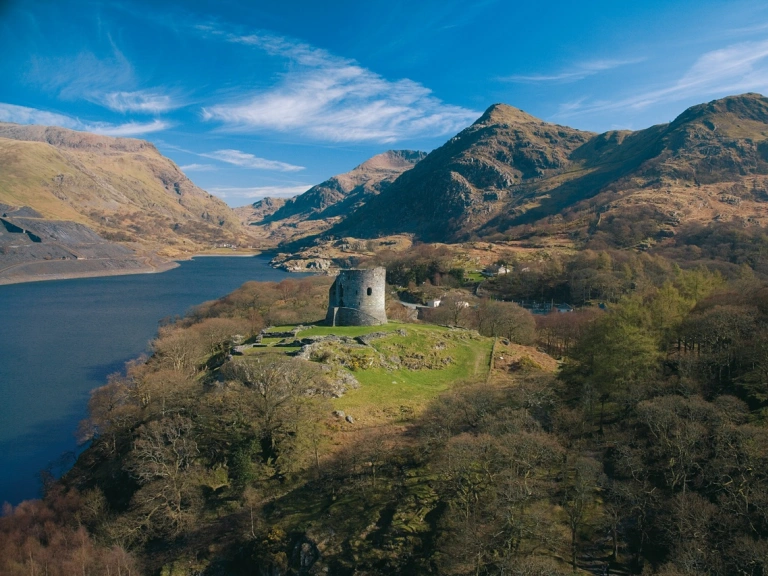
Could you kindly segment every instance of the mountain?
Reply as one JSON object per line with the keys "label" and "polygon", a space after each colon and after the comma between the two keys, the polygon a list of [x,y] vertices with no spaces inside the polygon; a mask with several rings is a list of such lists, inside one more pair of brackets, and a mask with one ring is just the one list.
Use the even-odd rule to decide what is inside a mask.
{"label": "mountain", "polygon": [[402,232],[412,233],[422,240],[456,241],[474,237],[499,240],[528,237],[532,234],[561,235],[580,240],[598,239],[607,244],[626,246],[658,241],[674,236],[682,225],[729,222],[746,227],[768,223],[765,203],[768,197],[768,99],[758,94],[742,94],[691,107],[672,122],[638,131],[612,131],[599,135],[544,122],[503,103],[491,106],[479,120],[423,159],[420,163],[327,232],[331,235],[369,237]]}
{"label": "mountain", "polygon": [[275,244],[321,233],[383,191],[400,176],[410,170],[428,155],[424,152],[408,150],[390,150],[372,157],[348,172],[335,176],[311,188],[302,194],[279,205],[280,200],[265,199],[237,210],[243,222],[250,225],[251,233],[263,243]]}
{"label": "mountain", "polygon": [[[235,213],[223,202],[194,185],[171,160],[165,157],[150,143],[138,139],[115,138],[60,128],[0,123],[0,213],[3,217],[0,227],[0,282],[11,265],[17,273],[23,268],[39,270],[39,263],[30,268],[32,262],[73,261],[68,264],[51,264],[48,268],[84,270],[96,274],[98,266],[76,261],[101,260],[101,267],[124,268],[154,267],[159,262],[219,245],[251,244],[251,240]],[[99,246],[99,256],[87,257],[86,246]]]}
{"label": "mountain", "polygon": [[285,205],[272,216],[271,220],[279,220],[295,216],[317,219],[344,215],[374,196],[378,194],[402,174],[412,168],[428,154],[420,151],[402,150],[390,150],[372,157],[350,171],[333,177],[317,185],[295,198],[287,201]]}
{"label": "mountain", "polygon": [[235,208],[233,210],[239,217],[243,225],[257,224],[273,214],[285,205],[287,199],[281,198],[265,197],[249,205]]}
{"label": "mountain", "polygon": [[502,104],[494,104],[476,122],[427,156],[412,170],[401,176],[379,196],[370,200],[347,220],[332,231],[341,234],[343,230],[355,235],[365,231],[378,235],[399,232],[412,232],[426,240],[446,239],[473,230],[501,211],[521,188],[532,182],[560,174],[570,163],[570,154],[591,139],[594,134],[544,122],[518,109]]}

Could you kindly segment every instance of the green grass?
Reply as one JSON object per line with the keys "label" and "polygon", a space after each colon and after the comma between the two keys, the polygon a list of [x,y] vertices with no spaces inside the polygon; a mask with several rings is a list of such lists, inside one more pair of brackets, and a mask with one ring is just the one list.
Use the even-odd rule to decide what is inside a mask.
{"label": "green grass", "polygon": [[[300,332],[297,337],[332,335],[354,337],[375,332],[392,332],[393,335],[371,341],[372,348],[341,351],[351,357],[375,356],[374,349],[384,356],[417,357],[416,362],[427,362],[440,367],[411,369],[403,366],[393,370],[382,367],[364,368],[350,371],[361,384],[359,389],[348,390],[344,397],[333,400],[334,408],[348,412],[356,418],[371,422],[404,421],[418,415],[426,404],[455,383],[464,380],[484,380],[487,375],[493,343],[492,339],[479,336],[475,333],[426,324],[391,323],[379,326],[334,327],[318,325],[310,326]],[[273,347],[280,339],[267,337],[261,341],[269,346],[246,350],[248,355],[278,350],[289,354],[298,348]],[[277,326],[270,331],[289,332],[295,326]],[[406,331],[405,337],[395,332],[401,329]],[[450,358],[450,364],[440,364],[445,358]]]}
{"label": "green grass", "polygon": [[465,280],[465,283],[474,283],[483,281],[485,278],[480,271],[466,271],[464,276]]}
{"label": "green grass", "polygon": [[349,326],[345,327],[317,326],[311,326],[306,330],[302,330],[299,334],[300,337],[314,336],[319,336],[332,334],[340,336],[345,336],[354,337],[374,332],[395,331],[402,328],[407,329],[415,325],[391,322],[385,325],[373,326]]}
{"label": "green grass", "polygon": [[487,374],[492,346],[492,339],[477,336],[471,337],[467,332],[456,332],[435,325],[403,325],[408,333],[405,337],[397,335],[373,341],[372,346],[384,354],[399,346],[411,352],[428,352],[427,347],[437,339],[443,338],[450,344],[446,354],[454,360],[448,365],[439,369],[423,369],[413,370],[406,368],[391,370],[380,368],[357,370],[352,373],[362,385],[359,389],[349,391],[341,398],[334,400],[334,406],[358,418],[391,419],[403,420],[419,413],[426,403],[459,381],[470,379],[484,379]]}

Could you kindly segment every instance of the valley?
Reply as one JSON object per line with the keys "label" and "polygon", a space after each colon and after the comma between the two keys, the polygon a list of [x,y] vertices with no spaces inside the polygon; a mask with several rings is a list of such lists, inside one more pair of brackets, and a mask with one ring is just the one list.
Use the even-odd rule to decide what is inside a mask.
{"label": "valley", "polygon": [[768,4],[754,0],[623,2],[311,2],[0,0],[0,439],[0,576],[768,576]]}

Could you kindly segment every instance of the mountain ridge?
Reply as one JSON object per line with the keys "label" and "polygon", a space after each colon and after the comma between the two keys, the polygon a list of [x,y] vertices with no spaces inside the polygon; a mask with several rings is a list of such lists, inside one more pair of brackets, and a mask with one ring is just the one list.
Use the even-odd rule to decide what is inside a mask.
{"label": "mountain ridge", "polygon": [[250,205],[235,210],[241,220],[264,245],[276,245],[307,236],[315,236],[322,233],[346,215],[380,193],[403,173],[411,169],[425,156],[425,152],[409,150],[387,150],[368,159],[347,172],[333,176],[323,182],[312,187],[302,194],[288,200],[269,198],[260,200]]}
{"label": "mountain ridge", "polygon": [[337,216],[352,209],[367,198],[377,194],[400,175],[411,168],[426,156],[424,152],[409,150],[389,150],[372,157],[347,172],[333,176],[296,197],[288,200],[284,206],[272,215],[270,219],[277,220],[297,216],[310,217],[317,219],[325,217]]}
{"label": "mountain ridge", "polygon": [[[428,155],[416,167],[393,182],[386,192],[373,199],[350,217],[364,220],[371,233],[384,234],[398,232],[413,232],[425,240],[443,240],[445,235],[468,229],[487,219],[484,215],[498,212],[504,204],[504,199],[531,180],[554,174],[565,165],[569,154],[590,139],[595,134],[541,121],[516,108],[502,104],[494,104],[475,122]],[[333,229],[332,234],[360,233],[347,219]],[[442,219],[431,219],[434,214],[445,214]],[[395,221],[399,225],[396,231],[392,225]]]}
{"label": "mountain ridge", "polygon": [[[473,124],[430,153],[424,160],[328,231],[327,235],[370,237],[407,232],[424,241],[460,241],[475,237],[490,239],[514,239],[532,233],[531,226],[546,234],[564,234],[583,241],[599,232],[613,244],[630,246],[644,240],[673,236],[680,222],[736,221],[751,225],[768,223],[761,194],[768,185],[764,177],[768,172],[768,98],[751,93],[727,97],[690,107],[671,122],[636,131],[613,131],[597,134],[546,122],[508,105],[494,104]],[[617,219],[639,228],[619,239],[603,225]],[[733,186],[757,189],[757,196],[743,193],[736,200],[726,197]]]}

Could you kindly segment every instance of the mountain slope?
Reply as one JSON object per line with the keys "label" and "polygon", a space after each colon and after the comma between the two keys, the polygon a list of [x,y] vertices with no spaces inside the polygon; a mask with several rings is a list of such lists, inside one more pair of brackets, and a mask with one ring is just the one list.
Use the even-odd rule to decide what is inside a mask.
{"label": "mountain slope", "polygon": [[225,203],[194,185],[171,160],[161,155],[153,145],[141,140],[108,137],[53,127],[16,125],[0,123],[0,203],[16,207],[27,206],[39,212],[44,218],[73,221],[90,227],[106,239],[130,242],[167,256],[174,256],[220,243],[237,243],[247,238],[237,217]]}
{"label": "mountain slope", "polygon": [[503,104],[497,104],[490,107],[479,120],[423,159],[416,167],[399,178],[381,194],[368,203],[332,231],[341,235],[345,233],[358,234],[365,232],[378,234],[413,232],[425,240],[442,239],[471,231],[497,213],[530,182],[557,174],[569,165],[569,155],[591,138],[594,134],[544,122],[517,109]]}
{"label": "mountain slope", "polygon": [[285,204],[287,200],[283,198],[265,197],[249,205],[238,207],[233,209],[234,213],[238,215],[243,225],[247,226],[253,223],[259,223],[276,212]]}
{"label": "mountain slope", "polygon": [[727,222],[742,227],[768,224],[765,200],[768,200],[768,145],[768,99],[754,93],[721,99],[689,108],[671,123],[633,132],[610,132],[598,136],[571,156],[571,161],[589,174],[549,189],[549,197],[528,213],[515,213],[514,208],[486,225],[480,234],[519,234],[522,226],[530,225],[544,233],[566,232],[587,239],[601,239],[608,244],[628,247],[643,242],[647,245],[676,235],[692,226]]}
{"label": "mountain slope", "polygon": [[250,225],[251,233],[265,243],[276,244],[323,232],[385,189],[402,174],[410,170],[426,156],[425,152],[406,150],[390,150],[372,157],[348,172],[335,176],[311,188],[302,194],[286,201],[266,199],[236,210],[243,223]]}
{"label": "mountain slope", "polygon": [[305,218],[310,217],[317,219],[343,215],[380,192],[406,171],[410,169],[426,156],[425,152],[406,150],[390,150],[373,157],[346,173],[334,176],[297,197],[287,201],[285,205],[272,216],[272,221],[298,216]]}
{"label": "mountain slope", "polygon": [[57,278],[159,270],[172,265],[167,260],[222,245],[252,244],[252,240],[234,212],[223,202],[194,185],[171,160],[161,155],[151,143],[134,139],[114,138],[52,127],[0,123],[0,283],[49,278]]}
{"label": "mountain slope", "polygon": [[734,222],[742,226],[768,223],[765,202],[768,196],[768,100],[758,94],[744,94],[692,107],[671,123],[636,131],[613,131],[598,135],[544,122],[506,105],[494,105],[475,123],[429,155],[414,168],[329,231],[329,235],[367,237],[408,231],[423,240],[454,241],[478,236],[489,239],[515,239],[537,234],[563,234],[581,240],[597,239],[617,246],[631,246],[675,236],[677,226],[684,223]]}

